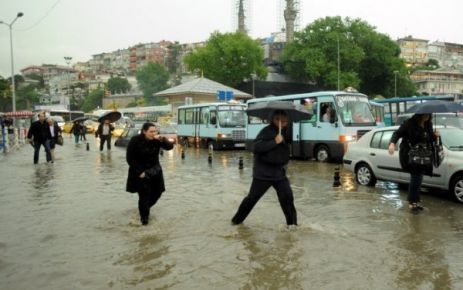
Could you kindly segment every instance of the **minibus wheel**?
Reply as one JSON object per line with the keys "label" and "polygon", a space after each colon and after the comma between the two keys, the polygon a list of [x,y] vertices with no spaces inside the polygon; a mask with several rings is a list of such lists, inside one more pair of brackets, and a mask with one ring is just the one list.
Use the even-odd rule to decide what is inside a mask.
{"label": "minibus wheel", "polygon": [[315,152],[315,157],[318,162],[329,162],[331,157],[330,154],[329,148],[327,146],[323,145],[320,145],[316,147]]}

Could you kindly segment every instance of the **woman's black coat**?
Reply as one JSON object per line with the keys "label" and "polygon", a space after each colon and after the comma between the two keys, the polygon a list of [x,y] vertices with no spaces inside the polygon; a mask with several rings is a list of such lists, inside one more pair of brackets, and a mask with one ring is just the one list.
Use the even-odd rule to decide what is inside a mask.
{"label": "woman's black coat", "polygon": [[413,146],[419,143],[424,143],[431,147],[434,146],[434,142],[432,142],[436,140],[432,127],[432,121],[425,122],[424,128],[419,126],[417,117],[416,115],[404,122],[393,135],[390,142],[396,144],[401,137],[402,139],[399,150],[399,157],[401,166],[404,171],[411,173],[423,173],[426,175],[432,176],[433,167],[431,166],[424,168],[420,166],[413,166],[409,165],[408,160],[408,154],[410,150],[410,145]]}
{"label": "woman's black coat", "polygon": [[[126,160],[129,165],[128,176],[126,187],[126,191],[133,193],[138,192],[149,186],[151,192],[161,193],[165,191],[165,188],[163,176],[159,161],[159,151],[161,147],[166,150],[169,150],[173,148],[173,144],[162,138],[162,141],[156,140],[147,140],[143,134],[139,134],[139,135],[132,137],[127,148]],[[153,171],[153,169],[160,170],[160,173],[154,178],[150,178],[146,171]],[[142,178],[138,177],[145,171],[146,178]]]}

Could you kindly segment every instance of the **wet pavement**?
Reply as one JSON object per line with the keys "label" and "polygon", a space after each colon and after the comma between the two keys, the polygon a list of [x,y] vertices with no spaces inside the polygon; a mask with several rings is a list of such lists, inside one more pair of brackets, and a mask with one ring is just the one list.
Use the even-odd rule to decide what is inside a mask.
{"label": "wet pavement", "polygon": [[[242,226],[231,226],[230,220],[249,188],[251,180],[252,155],[242,151],[214,152],[212,164],[208,164],[206,150],[187,148],[184,161],[178,148],[165,153],[161,158],[167,190],[152,210],[150,224],[145,227],[139,225],[136,196],[125,192],[127,169],[124,149],[113,147],[112,152],[99,152],[94,138],[90,137],[90,150],[83,144],[77,146],[65,137],[65,146],[57,148],[55,164],[46,164],[42,151],[40,164],[32,165],[33,147],[27,146],[0,158],[0,289],[463,289],[463,252],[459,249],[463,238],[463,206],[440,194],[423,194],[426,209],[416,216],[406,209],[406,193],[390,183],[379,183],[376,188],[357,186],[349,172],[342,172],[342,188],[332,188],[333,172],[336,165],[294,160],[289,165],[289,176],[293,188],[300,226],[294,230],[287,230],[274,190],[270,190],[256,206]],[[244,170],[238,170],[238,157],[244,157]]]}

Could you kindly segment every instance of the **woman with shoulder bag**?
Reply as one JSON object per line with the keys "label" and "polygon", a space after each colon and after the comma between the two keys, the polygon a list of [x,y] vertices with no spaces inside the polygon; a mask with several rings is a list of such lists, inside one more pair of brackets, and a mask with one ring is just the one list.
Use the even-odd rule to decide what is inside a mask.
{"label": "woman with shoulder bag", "polygon": [[143,124],[141,133],[131,138],[127,148],[126,160],[129,165],[128,176],[126,187],[126,191],[133,193],[138,193],[139,197],[138,207],[142,225],[147,225],[149,220],[150,208],[157,202],[161,195],[165,190],[164,180],[162,170],[159,161],[159,152],[160,148],[167,150],[171,150],[174,146],[166,138],[159,136],[154,124],[150,122]]}
{"label": "woman with shoulder bag", "polygon": [[394,154],[398,140],[402,139],[399,151],[399,157],[401,166],[403,170],[410,173],[410,178],[408,194],[409,209],[414,211],[424,209],[420,204],[420,187],[422,183],[424,175],[432,176],[433,167],[432,146],[439,136],[439,132],[433,132],[431,118],[431,114],[416,114],[404,122],[393,135],[388,148],[389,154]]}

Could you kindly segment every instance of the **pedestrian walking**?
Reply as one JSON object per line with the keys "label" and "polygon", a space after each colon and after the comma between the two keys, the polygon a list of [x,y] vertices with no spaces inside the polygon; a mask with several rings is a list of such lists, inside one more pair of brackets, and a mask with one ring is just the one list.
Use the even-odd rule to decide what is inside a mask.
{"label": "pedestrian walking", "polygon": [[138,205],[140,217],[142,225],[147,225],[149,220],[150,208],[157,202],[161,195],[165,190],[164,180],[161,166],[159,162],[159,154],[160,148],[167,150],[171,150],[174,146],[167,139],[159,135],[153,123],[144,123],[142,127],[142,133],[131,138],[127,148],[126,159],[129,166],[127,182],[126,187],[126,191],[132,193],[138,193],[139,197]]}
{"label": "pedestrian walking", "polygon": [[55,159],[54,151],[58,138],[62,133],[61,129],[58,125],[52,118],[48,118],[47,121],[47,141],[49,145],[52,163]]}
{"label": "pedestrian walking", "polygon": [[107,150],[111,150],[111,138],[112,132],[114,129],[114,127],[107,118],[98,126],[96,133],[95,132],[96,137],[100,136],[100,151],[103,151],[104,143],[107,142]]}
{"label": "pedestrian walking", "polygon": [[432,163],[427,165],[410,164],[409,159],[409,153],[412,147],[421,144],[425,148],[430,148],[440,135],[439,132],[433,132],[431,118],[431,114],[415,114],[403,123],[392,135],[388,149],[389,154],[393,155],[398,141],[402,138],[399,151],[399,158],[402,169],[410,174],[410,179],[408,191],[408,195],[409,209],[413,211],[418,211],[423,209],[420,197],[420,189],[423,179],[423,175],[427,175],[432,176],[433,167]]}
{"label": "pedestrian walking", "polygon": [[288,226],[297,225],[297,213],[294,204],[293,193],[286,175],[287,167],[289,160],[289,144],[291,141],[287,133],[288,118],[285,111],[275,111],[271,119],[271,124],[263,128],[257,136],[253,146],[254,159],[253,174],[253,178],[249,193],[242,201],[236,213],[232,219],[232,224],[236,225],[242,223],[259,200],[271,186],[276,190],[279,202],[285,216],[286,222]]}
{"label": "pedestrian walking", "polygon": [[80,141],[87,141],[86,136],[87,131],[87,127],[86,127],[85,123],[82,123],[80,133]]}
{"label": "pedestrian walking", "polygon": [[71,132],[74,136],[75,144],[78,144],[79,142],[79,138],[81,134],[81,128],[82,126],[80,122],[76,121],[75,120],[72,129],[71,127]]}
{"label": "pedestrian walking", "polygon": [[29,142],[34,148],[34,155],[33,160],[34,164],[38,164],[40,148],[43,146],[45,150],[46,154],[46,158],[47,162],[53,162],[51,156],[49,142],[48,137],[49,133],[47,125],[45,121],[45,113],[41,112],[37,114],[38,120],[32,123],[29,129],[27,136]]}

